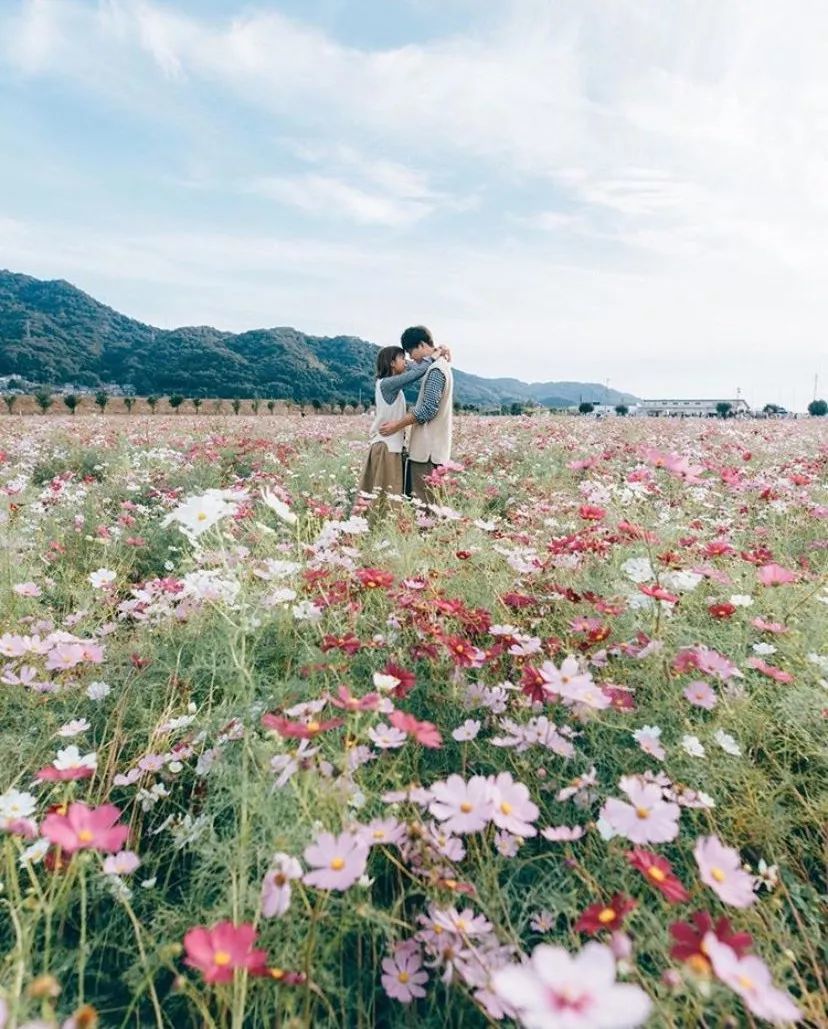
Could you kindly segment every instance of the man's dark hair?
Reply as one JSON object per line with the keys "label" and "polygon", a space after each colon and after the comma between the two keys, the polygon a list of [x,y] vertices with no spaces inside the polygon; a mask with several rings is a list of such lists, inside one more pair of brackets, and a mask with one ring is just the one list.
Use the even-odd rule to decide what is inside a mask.
{"label": "man's dark hair", "polygon": [[424,326],[415,326],[405,329],[401,336],[401,345],[407,354],[423,343],[434,346],[434,341],[431,332]]}

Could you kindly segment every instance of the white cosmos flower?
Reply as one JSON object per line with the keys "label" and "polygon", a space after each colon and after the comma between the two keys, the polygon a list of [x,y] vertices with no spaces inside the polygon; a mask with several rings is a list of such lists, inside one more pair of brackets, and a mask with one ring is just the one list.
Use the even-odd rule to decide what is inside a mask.
{"label": "white cosmos flower", "polygon": [[638,557],[636,558],[630,558],[623,562],[620,567],[624,575],[632,581],[638,583],[643,583],[651,580],[655,577],[654,569],[648,557]]}
{"label": "white cosmos flower", "polygon": [[236,511],[236,503],[228,501],[219,491],[208,491],[201,495],[188,498],[164,518],[162,525],[176,523],[184,534],[195,540],[221,520]]}
{"label": "white cosmos flower", "polygon": [[714,734],[714,740],[725,752],[733,756],[741,756],[742,752],[734,737],[722,729],[718,729]]}
{"label": "white cosmos flower", "polygon": [[114,582],[116,578],[116,572],[110,569],[104,568],[100,568],[95,571],[91,572],[88,577],[90,583],[96,589],[101,589],[105,588]]}
{"label": "white cosmos flower", "polygon": [[752,597],[748,595],[735,594],[730,596],[730,603],[737,607],[747,607],[752,606],[754,602]]}
{"label": "white cosmos flower", "polygon": [[16,821],[29,818],[34,814],[36,806],[36,798],[30,793],[21,791],[11,788],[4,793],[0,795],[0,829],[6,829],[9,824]]}
{"label": "white cosmos flower", "polygon": [[691,734],[687,734],[682,737],[681,744],[686,753],[690,756],[701,758],[705,756],[705,749],[698,737]]}
{"label": "white cosmos flower", "polygon": [[71,720],[60,727],[57,731],[57,735],[64,738],[70,738],[80,734],[86,731],[90,728],[90,723],[84,718]]}
{"label": "white cosmos flower", "polygon": [[263,489],[261,495],[262,501],[283,521],[289,525],[295,525],[298,520],[296,515],[287,504],[276,496],[271,490]]}

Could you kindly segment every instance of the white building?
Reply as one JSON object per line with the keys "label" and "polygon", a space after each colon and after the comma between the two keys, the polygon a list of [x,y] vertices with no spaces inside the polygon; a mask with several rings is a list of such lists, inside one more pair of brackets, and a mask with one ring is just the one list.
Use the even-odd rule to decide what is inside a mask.
{"label": "white building", "polygon": [[719,405],[725,403],[729,405],[729,414],[733,416],[740,415],[748,415],[752,412],[746,401],[742,398],[719,398],[715,399],[658,399],[642,400],[631,409],[631,413],[653,417],[663,416],[672,417],[719,417]]}

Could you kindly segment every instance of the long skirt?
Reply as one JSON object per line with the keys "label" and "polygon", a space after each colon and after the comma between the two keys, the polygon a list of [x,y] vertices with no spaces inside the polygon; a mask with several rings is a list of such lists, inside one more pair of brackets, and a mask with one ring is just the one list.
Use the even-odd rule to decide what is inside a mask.
{"label": "long skirt", "polygon": [[359,492],[367,494],[379,494],[383,493],[400,497],[403,493],[403,460],[401,454],[390,452],[385,442],[376,442],[370,447],[359,483]]}
{"label": "long skirt", "polygon": [[433,503],[435,498],[433,488],[424,480],[432,474],[437,466],[432,461],[418,462],[407,460],[405,468],[405,490],[407,496],[412,497],[426,505]]}

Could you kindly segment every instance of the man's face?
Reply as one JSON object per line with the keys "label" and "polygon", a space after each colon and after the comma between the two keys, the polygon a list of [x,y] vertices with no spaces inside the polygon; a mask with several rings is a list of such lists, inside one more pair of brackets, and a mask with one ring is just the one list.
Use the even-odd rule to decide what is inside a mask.
{"label": "man's face", "polygon": [[436,350],[436,348],[431,344],[425,342],[421,343],[410,352],[412,360],[419,362],[420,361],[427,357],[433,356]]}

